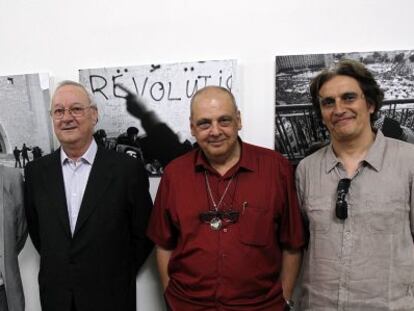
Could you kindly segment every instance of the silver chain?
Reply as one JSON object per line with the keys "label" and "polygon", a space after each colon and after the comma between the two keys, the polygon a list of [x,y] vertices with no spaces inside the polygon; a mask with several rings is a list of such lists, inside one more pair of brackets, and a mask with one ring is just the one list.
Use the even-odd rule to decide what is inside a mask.
{"label": "silver chain", "polygon": [[219,204],[216,204],[214,199],[212,193],[208,179],[207,172],[205,169],[204,174],[205,172],[205,177],[208,193],[214,207],[215,211],[219,211],[218,210],[232,182],[234,175],[231,177],[218,203]]}

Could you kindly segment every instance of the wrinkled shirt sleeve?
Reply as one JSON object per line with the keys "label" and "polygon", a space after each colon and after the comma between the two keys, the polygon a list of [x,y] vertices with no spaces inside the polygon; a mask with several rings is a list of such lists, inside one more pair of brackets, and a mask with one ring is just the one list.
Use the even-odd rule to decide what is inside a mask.
{"label": "wrinkled shirt sleeve", "polygon": [[284,210],[282,218],[280,236],[280,241],[283,247],[283,248],[294,249],[302,249],[305,243],[304,236],[303,223],[300,211],[298,205],[297,195],[294,178],[294,173],[290,163],[286,160],[281,163],[281,170],[284,181],[285,203],[283,209]]}
{"label": "wrinkled shirt sleeve", "polygon": [[154,205],[147,232],[148,237],[157,245],[165,249],[171,250],[176,247],[177,239],[177,232],[171,217],[170,205],[173,201],[172,194],[170,187],[168,171],[166,171],[161,180],[157,193]]}

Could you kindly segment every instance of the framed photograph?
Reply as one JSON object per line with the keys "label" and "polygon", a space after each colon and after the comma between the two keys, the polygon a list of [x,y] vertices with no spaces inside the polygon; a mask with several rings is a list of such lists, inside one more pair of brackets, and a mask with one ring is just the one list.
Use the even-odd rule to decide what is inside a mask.
{"label": "framed photograph", "polygon": [[[205,61],[167,64],[151,64],[147,65],[105,68],[85,69],[79,70],[79,80],[93,95],[99,111],[99,121],[96,127],[97,131],[105,136],[106,147],[128,154],[142,160],[150,175],[155,177],[163,173],[163,167],[158,159],[145,150],[145,144],[140,144],[139,141],[145,141],[147,135],[139,120],[129,114],[126,110],[125,92],[116,85],[119,84],[143,100],[148,109],[155,112],[158,117],[179,137],[180,142],[191,146],[194,142],[190,132],[189,118],[190,114],[190,99],[197,90],[209,85],[219,85],[235,92],[234,84],[236,64],[236,60],[216,60],[214,61]],[[133,144],[128,142],[128,135],[137,137]],[[152,145],[157,142],[152,142],[146,145]]]}
{"label": "framed photograph", "polygon": [[12,75],[0,76],[0,163],[7,166],[23,168],[27,162],[49,153],[53,150],[53,137],[51,121],[49,114],[50,99],[49,86],[49,74],[36,74]]}
{"label": "framed photograph", "polygon": [[275,113],[275,148],[296,164],[307,155],[329,142],[329,133],[314,113],[310,99],[309,86],[312,79],[322,70],[343,59],[351,59],[360,61],[371,71],[378,82],[385,95],[383,105],[379,113],[379,118],[375,123],[375,127],[381,129],[386,136],[392,137],[414,143],[414,50],[397,50],[395,51],[382,51],[320,54],[296,55],[276,56],[276,73],[275,84],[276,88]]}

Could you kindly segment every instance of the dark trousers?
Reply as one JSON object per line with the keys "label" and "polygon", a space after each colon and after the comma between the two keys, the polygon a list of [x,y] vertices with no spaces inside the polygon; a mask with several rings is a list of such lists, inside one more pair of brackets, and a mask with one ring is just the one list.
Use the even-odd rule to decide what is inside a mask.
{"label": "dark trousers", "polygon": [[5,287],[6,286],[2,285],[0,287],[0,311],[8,311],[7,299],[6,296]]}
{"label": "dark trousers", "polygon": [[23,168],[22,167],[20,159],[15,159],[15,168],[16,168],[18,164],[19,168]]}
{"label": "dark trousers", "polygon": [[71,310],[72,311],[77,311],[75,303],[73,293],[72,295]]}

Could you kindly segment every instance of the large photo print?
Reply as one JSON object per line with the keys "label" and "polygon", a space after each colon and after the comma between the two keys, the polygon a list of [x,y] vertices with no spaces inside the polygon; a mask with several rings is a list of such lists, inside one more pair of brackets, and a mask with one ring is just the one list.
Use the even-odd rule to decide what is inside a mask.
{"label": "large photo print", "polygon": [[298,55],[276,56],[276,60],[275,143],[275,148],[291,160],[294,165],[306,156],[329,142],[329,134],[313,111],[309,91],[310,80],[325,68],[343,59],[352,59],[362,62],[374,75],[384,93],[384,102],[379,114],[379,118],[375,123],[375,127],[381,129],[386,136],[392,137],[414,143],[414,50],[400,50],[396,51],[384,51],[341,53]]}
{"label": "large photo print", "polygon": [[16,75],[0,76],[0,163],[7,166],[23,168],[27,162],[37,158],[52,151],[53,147],[53,139],[52,128],[49,113],[50,94],[49,93],[49,74],[27,74],[23,75]]}
{"label": "large photo print", "polygon": [[[150,176],[158,176],[162,174],[165,156],[152,151],[160,144],[168,145],[170,139],[175,137],[179,139],[180,148],[184,150],[191,148],[194,141],[191,135],[189,123],[190,107],[190,99],[196,91],[208,85],[220,85],[237,94],[234,87],[236,60],[218,60],[216,61],[206,61],[121,67],[88,69],[79,70],[79,81],[91,92],[98,107],[99,115],[99,121],[96,127],[98,143],[104,141],[104,147],[126,153],[137,158],[143,162]],[[126,100],[128,93],[141,103],[172,130],[172,135],[168,134],[158,137],[155,142],[145,130],[145,121],[127,112]]]}

